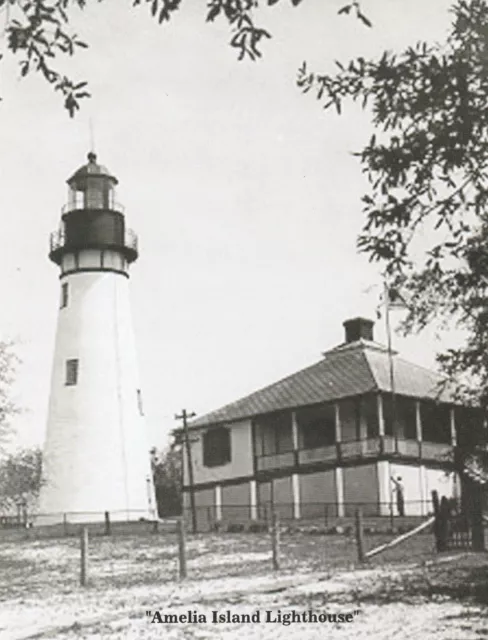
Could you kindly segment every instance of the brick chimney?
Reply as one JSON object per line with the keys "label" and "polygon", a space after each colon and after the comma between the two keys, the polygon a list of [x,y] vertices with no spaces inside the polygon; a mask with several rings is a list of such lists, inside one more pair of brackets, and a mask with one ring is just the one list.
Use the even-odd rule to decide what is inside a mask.
{"label": "brick chimney", "polygon": [[344,322],[343,325],[345,329],[345,342],[349,343],[357,341],[361,339],[373,341],[373,332],[374,322],[368,319],[360,317],[349,319]]}

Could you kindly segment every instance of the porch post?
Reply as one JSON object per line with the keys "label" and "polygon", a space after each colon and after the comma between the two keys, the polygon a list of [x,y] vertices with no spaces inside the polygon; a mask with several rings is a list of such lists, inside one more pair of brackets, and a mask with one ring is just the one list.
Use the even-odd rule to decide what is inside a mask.
{"label": "porch post", "polygon": [[292,484],[293,513],[293,519],[300,519],[300,495],[299,474],[292,474],[291,478]]}
{"label": "porch post", "polygon": [[380,437],[386,436],[385,435],[385,428],[383,408],[383,399],[381,393],[377,393],[377,409],[378,413],[379,433]]}
{"label": "porch post", "polygon": [[379,516],[386,516],[390,514],[391,502],[390,471],[390,465],[388,461],[384,460],[379,460],[376,464],[379,505]]}
{"label": "porch post", "polygon": [[420,402],[417,400],[415,404],[416,428],[416,437],[418,446],[419,456],[420,460],[422,457],[422,443],[423,437],[422,428],[421,415],[420,406]]}
{"label": "porch post", "polygon": [[299,455],[298,451],[299,447],[298,434],[298,428],[296,416],[296,412],[292,410],[291,415],[292,437],[292,441],[294,456],[295,467],[297,467],[299,463]]}
{"label": "porch post", "polygon": [[[337,517],[345,517],[344,498],[344,484],[343,471],[342,467],[338,466],[334,469],[335,479],[337,513]],[[340,418],[340,411],[339,402],[334,404],[335,415],[335,435],[337,458],[337,462],[339,465],[341,458],[341,448],[342,434]]]}
{"label": "porch post", "polygon": [[215,518],[217,522],[222,520],[222,489],[221,485],[216,485],[215,488]]}
{"label": "porch post", "polygon": [[339,403],[335,403],[334,406],[335,415],[334,413],[335,421],[335,439],[336,445],[337,459],[340,460],[341,458],[341,447],[342,435],[341,431],[340,412]]}
{"label": "porch post", "polygon": [[378,391],[377,398],[377,403],[378,425],[378,431],[380,443],[380,454],[384,454],[385,450],[385,427],[383,405],[383,399],[382,394]]}
{"label": "porch post", "polygon": [[255,480],[251,480],[249,484],[250,498],[250,516],[251,520],[257,520],[257,486]]}
{"label": "porch post", "polygon": [[344,486],[343,469],[340,467],[336,467],[334,471],[335,473],[336,497],[337,513],[337,517],[345,517],[344,498]]}
{"label": "porch post", "polygon": [[420,499],[421,497],[421,515],[425,516],[430,510],[430,497],[428,493],[426,468],[422,463],[419,467]]}

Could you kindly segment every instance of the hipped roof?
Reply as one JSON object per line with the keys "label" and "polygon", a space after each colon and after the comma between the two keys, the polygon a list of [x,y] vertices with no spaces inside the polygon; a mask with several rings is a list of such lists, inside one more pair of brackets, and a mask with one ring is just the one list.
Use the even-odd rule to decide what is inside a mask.
{"label": "hipped roof", "polygon": [[338,400],[343,398],[360,395],[370,392],[391,392],[390,362],[393,361],[394,389],[396,394],[411,397],[429,399],[445,402],[454,402],[453,393],[446,387],[445,380],[440,374],[404,360],[394,351],[391,356],[385,347],[377,343],[362,339],[354,342],[340,345],[324,353],[320,361],[279,381],[201,417],[191,423],[191,427],[209,426],[218,423],[235,421],[271,412]]}

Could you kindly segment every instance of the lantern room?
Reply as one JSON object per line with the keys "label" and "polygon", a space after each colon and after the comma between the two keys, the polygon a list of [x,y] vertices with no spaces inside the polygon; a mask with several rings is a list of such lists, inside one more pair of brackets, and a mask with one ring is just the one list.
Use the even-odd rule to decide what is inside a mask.
{"label": "lantern room", "polygon": [[76,171],[71,178],[67,181],[69,186],[68,203],[65,208],[65,212],[76,210],[108,209],[112,210],[117,208],[115,204],[115,186],[118,182],[116,178],[110,174],[108,170],[103,166],[97,163],[97,158],[94,152],[88,153],[88,163]]}
{"label": "lantern room", "polygon": [[[95,153],[91,151],[88,155],[88,162],[77,170],[67,181],[69,188],[68,203],[63,207],[60,228],[51,234],[50,245],[50,259],[62,266],[63,272],[69,267],[65,265],[87,258],[85,253],[82,257],[80,252],[91,250],[96,252],[96,266],[91,255],[89,268],[106,268],[106,257],[114,252],[118,253],[116,268],[110,261],[110,267],[126,272],[125,264],[133,262],[138,256],[137,237],[132,230],[126,228],[123,207],[115,202],[115,190],[118,180],[103,166],[99,164]],[[63,259],[70,253],[70,258]],[[107,251],[113,252],[110,254],[103,253]]]}

